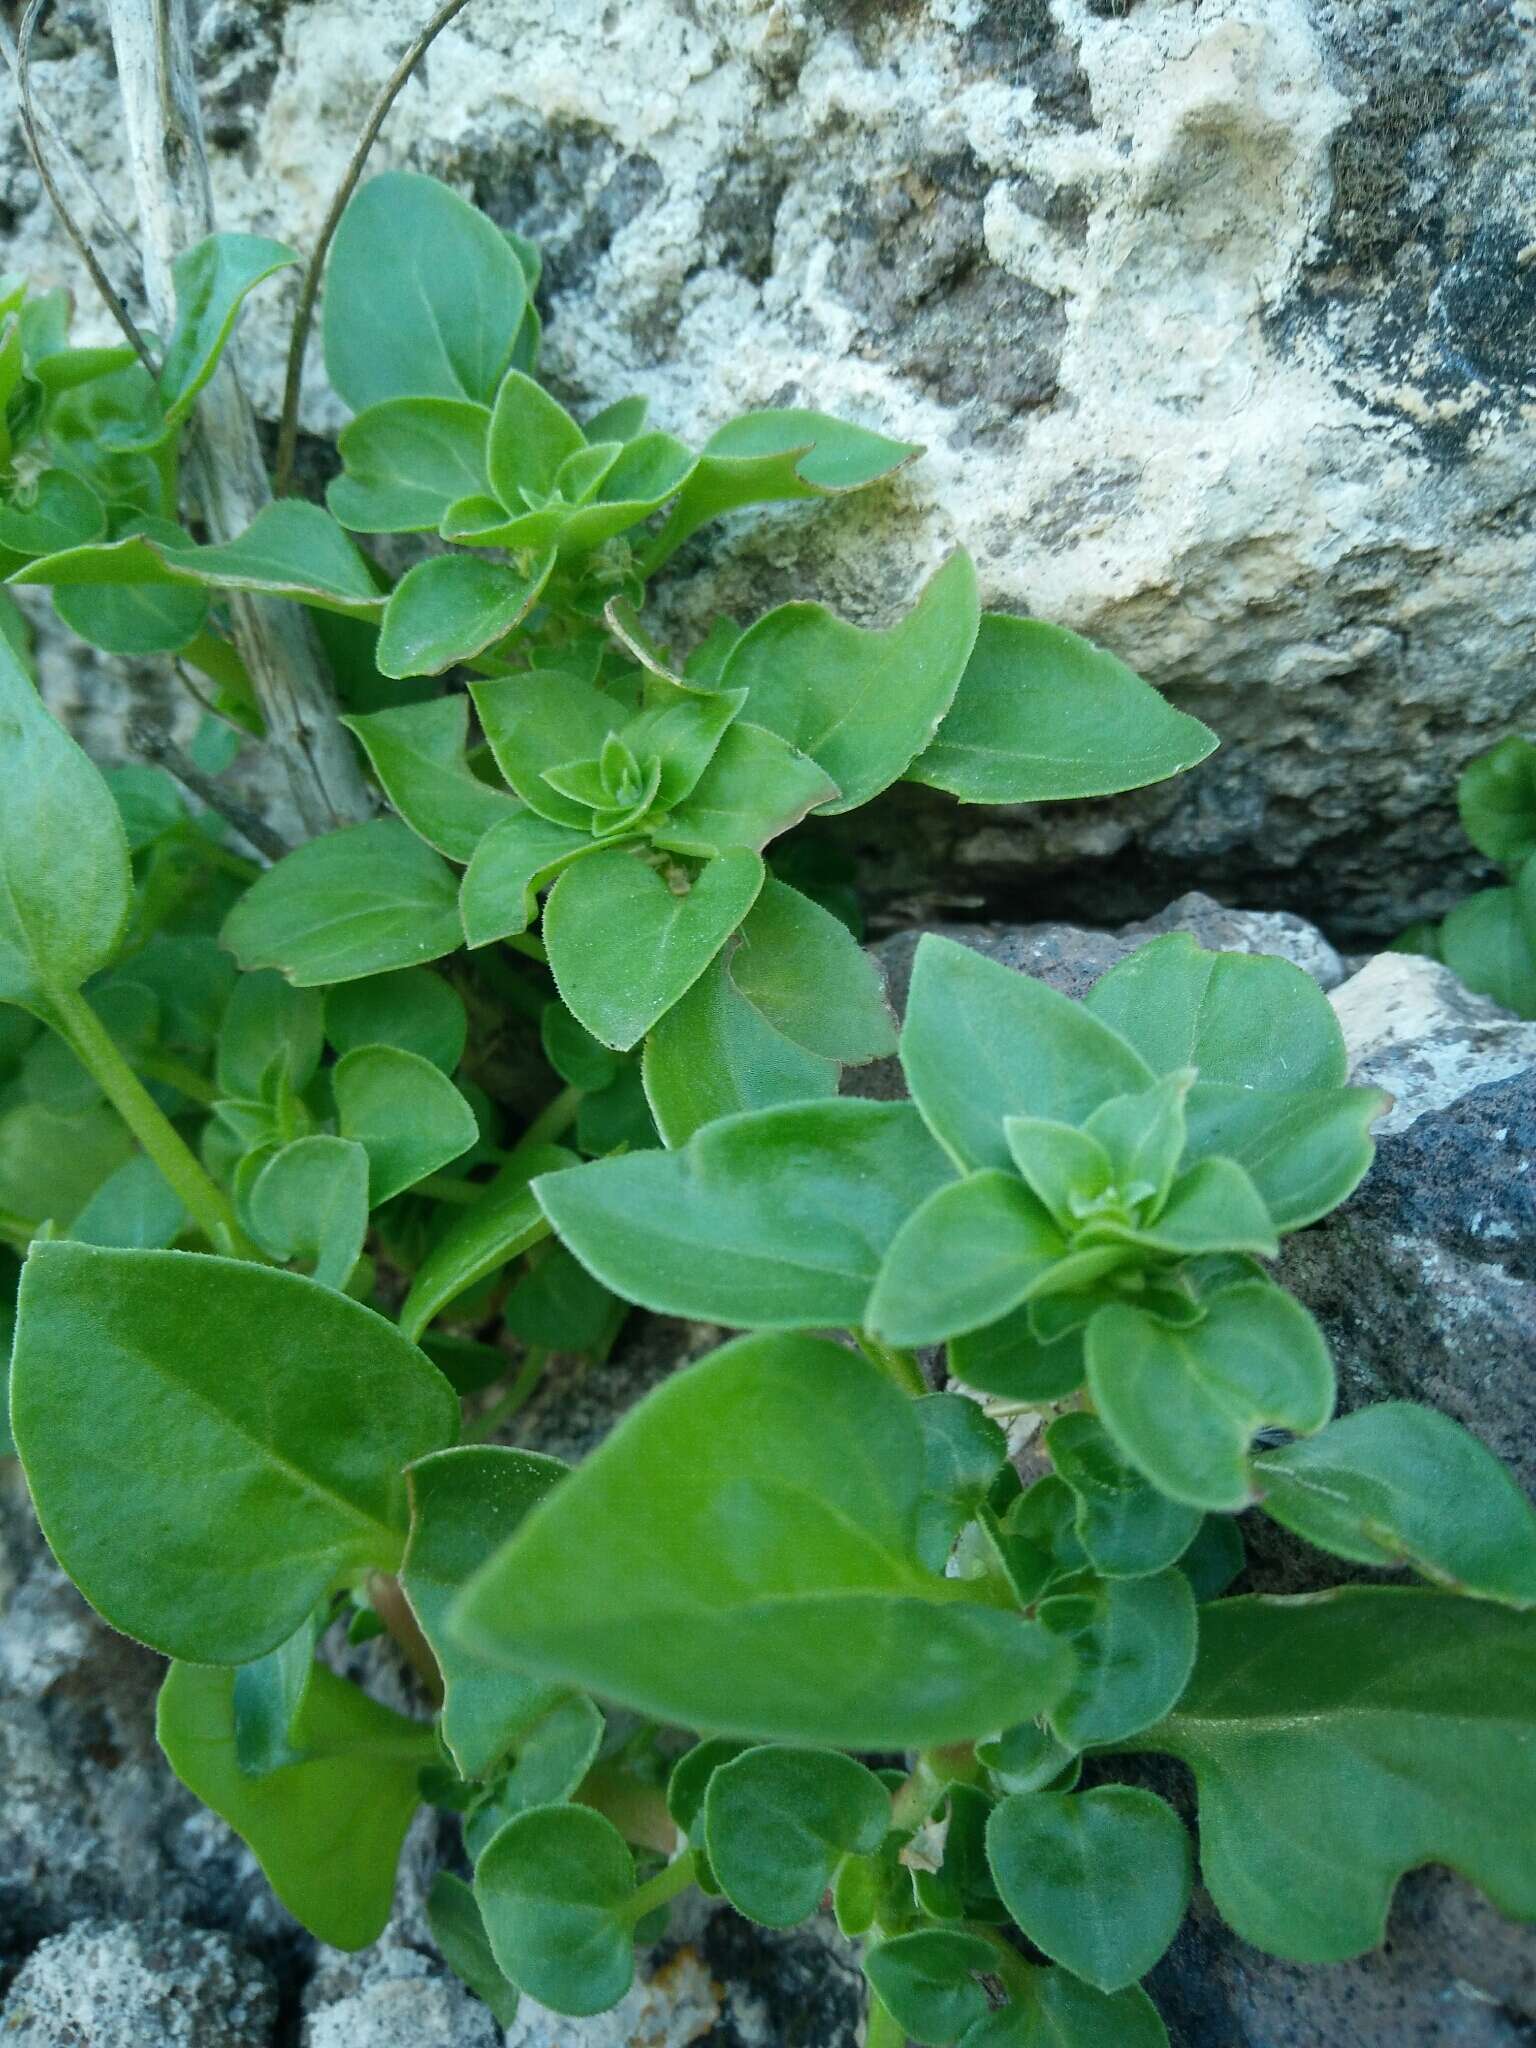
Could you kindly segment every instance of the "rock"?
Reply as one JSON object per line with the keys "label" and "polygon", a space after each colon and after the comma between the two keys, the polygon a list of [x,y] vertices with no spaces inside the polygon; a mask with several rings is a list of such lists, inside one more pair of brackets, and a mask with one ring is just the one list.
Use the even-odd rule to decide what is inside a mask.
{"label": "rock", "polygon": [[[864,621],[888,620],[956,541],[974,550],[989,605],[1061,619],[1108,644],[1220,731],[1223,750],[1179,782],[1118,800],[980,813],[900,790],[853,828],[873,886],[938,908],[1127,917],[1193,883],[1326,917],[1336,934],[1375,939],[1452,901],[1478,872],[1450,802],[1456,770],[1536,707],[1527,535],[1536,475],[1528,122],[1536,54],[1527,0],[790,0],[479,1],[442,36],[393,109],[372,163],[435,171],[544,244],[549,375],[579,408],[643,389],[660,424],[697,437],[745,406],[815,404],[926,444],[927,457],[868,498],[746,519],[689,551],[705,573],[662,611],[683,638],[717,605],[747,614],[789,596],[818,596]],[[376,0],[366,38],[340,0],[256,8],[215,0],[198,17],[199,56],[221,222],[310,246],[370,97],[426,12],[421,0]],[[51,14],[36,42],[35,87],[121,215],[130,216],[103,11]],[[9,262],[49,282],[77,274],[13,132],[0,156]],[[258,292],[240,343],[257,405],[275,412],[293,274]],[[304,418],[318,432],[340,419],[312,347]],[[62,703],[84,687],[53,658],[49,674]],[[131,287],[134,263],[106,237],[109,266]],[[88,301],[81,334],[109,332]]]}
{"label": "rock", "polygon": [[1536,1023],[1516,1019],[1488,998],[1469,991],[1445,965],[1418,956],[1388,952],[1374,957],[1335,992],[1333,1002],[1350,1051],[1352,1079],[1384,1088],[1394,1097],[1394,1106],[1376,1127],[1378,1137],[1394,1133],[1429,1111],[1447,1108],[1478,1086],[1536,1066]]}
{"label": "rock", "polygon": [[38,1947],[19,1971],[0,2013],[0,2025],[11,2048],[274,2048],[278,2010],[275,1989],[264,1966],[224,1935],[161,1921],[116,1922],[84,1920]]}
{"label": "rock", "polygon": [[306,1992],[301,2048],[501,2048],[502,2032],[487,2009],[437,1963],[418,1951],[394,1945],[387,1940],[356,1956],[336,1957],[319,1971]]}

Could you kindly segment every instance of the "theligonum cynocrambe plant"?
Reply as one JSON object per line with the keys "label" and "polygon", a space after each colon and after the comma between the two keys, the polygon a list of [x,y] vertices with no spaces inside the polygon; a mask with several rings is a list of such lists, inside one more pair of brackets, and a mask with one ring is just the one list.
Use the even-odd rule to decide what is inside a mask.
{"label": "theligonum cynocrambe plant", "polygon": [[[1514,1913],[1535,1915],[1536,1517],[1486,1450],[1446,1418],[1397,1402],[1338,1420],[1322,1336],[1266,1269],[1280,1239],[1344,1200],[1369,1163],[1374,1091],[1349,1088],[1332,1010],[1295,969],[1159,940],[1074,1003],[940,939],[923,940],[899,1045],[911,1101],[843,1098],[841,1072],[896,1045],[880,982],[792,829],[913,778],[973,801],[1036,801],[1130,788],[1193,764],[1213,741],[1117,662],[1060,628],[981,613],[971,564],[952,556],[896,626],[872,633],[797,603],[673,658],[641,623],[646,582],[707,519],[750,503],[820,497],[877,481],[916,451],[805,411],[749,414],[691,453],[623,400],[581,426],[537,384],[536,254],[430,180],[393,174],[362,189],[335,244],[325,307],[330,378],[352,409],[329,509],[285,500],[218,550],[174,526],[173,397],[132,377],[135,426],[119,435],[107,388],[125,365],[78,366],[102,408],[70,445],[34,335],[10,394],[10,503],[78,513],[7,562],[103,646],[137,619],[139,647],[205,659],[233,715],[250,718],[219,592],[254,589],[314,607],[390,816],[310,842],[258,877],[156,777],[102,777],[40,706],[15,637],[0,670],[0,1229],[22,1267],[10,1401],[16,1445],[55,1554],[106,1619],[171,1657],[160,1736],[177,1773],[252,1844],[281,1899],[326,1941],[360,1947],[385,1925],[403,1832],[423,1799],[460,1814],[473,1884],[439,1878],[431,1915],[446,1960],[507,2021],[521,1991],[576,2015],[614,2003],[671,1898],[694,1882],[767,1925],[792,1925],[831,1891],[842,1927],[865,1940],[873,2041],[1136,2048],[1165,2038],[1138,1980],[1172,1938],[1191,1882],[1184,1826],[1149,1790],[1104,1781],[1106,1754],[1160,1750],[1195,1772],[1204,1881],[1239,1933],[1283,1955],[1329,1961],[1373,1945],[1402,1870],[1448,1860]],[[581,1468],[476,1438],[525,1399],[549,1350],[604,1356],[629,1301],[749,1331],[658,1389]],[[1237,1515],[1253,1505],[1329,1553],[1429,1580],[1290,1600],[1223,1598],[1244,1559]],[[422,1672],[431,1721],[387,1711],[316,1654],[337,1626],[394,1632]],[[259,264],[211,244],[188,270],[187,319],[210,366]],[[564,1088],[530,1120],[503,1102],[502,1040],[535,1033]],[[391,581],[349,535],[416,533],[447,545]],[[1022,1485],[1001,1424],[1036,1412],[1050,1474]],[[915,1351],[944,1344],[950,1388],[932,1393]]]}

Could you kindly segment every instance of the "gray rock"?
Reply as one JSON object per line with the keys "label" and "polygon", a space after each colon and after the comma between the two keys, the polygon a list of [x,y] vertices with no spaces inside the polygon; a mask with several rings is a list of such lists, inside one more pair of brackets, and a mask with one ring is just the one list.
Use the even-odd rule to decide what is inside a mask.
{"label": "gray rock", "polygon": [[300,2048],[501,2048],[502,2032],[488,2010],[434,1960],[415,1950],[395,1945],[387,1939],[356,1956],[331,1956],[306,1990]]}
{"label": "gray rock", "polygon": [[38,1947],[19,1971],[0,2013],[0,2027],[13,2048],[273,2048],[278,2012],[276,1992],[266,1968],[226,1936],[162,1921],[115,1922],[84,1920]]}
{"label": "gray rock", "polygon": [[[952,543],[972,547],[989,605],[1061,619],[1111,646],[1221,732],[1222,752],[1178,783],[1108,802],[980,812],[902,791],[856,828],[873,886],[952,914],[968,900],[1017,916],[1021,900],[1102,921],[1143,913],[1191,882],[1328,917],[1336,932],[1376,938],[1459,895],[1477,870],[1450,803],[1456,770],[1536,706],[1528,569],[1533,477],[1530,107],[1536,52],[1526,0],[786,0],[480,1],[445,33],[393,110],[373,162],[435,171],[546,246],[549,373],[578,407],[644,389],[661,425],[699,436],[747,405],[817,404],[927,445],[926,459],[868,498],[742,520],[689,553],[709,565],[696,591],[662,605],[682,637],[718,605],[746,614],[788,596],[817,595],[865,621],[890,618]],[[214,3],[199,12],[198,43],[222,223],[310,245],[372,92],[423,16],[422,0],[374,0],[366,38],[343,7]],[[53,12],[36,43],[36,89],[124,217],[130,217],[103,9]],[[49,281],[79,278],[13,132],[0,156],[9,263]],[[258,406],[276,410],[292,274],[257,293],[240,344]],[[306,424],[335,426],[315,347],[306,387]],[[57,654],[49,672],[60,701],[80,703],[85,683]],[[131,287],[133,262],[108,241],[111,267]],[[85,293],[84,337],[109,331]]]}
{"label": "gray rock", "polygon": [[1386,953],[1374,957],[1336,991],[1333,1000],[1351,1055],[1352,1079],[1384,1088],[1394,1099],[1393,1107],[1376,1127],[1379,1136],[1397,1132],[1426,1112],[1446,1108],[1480,1085],[1536,1066],[1536,1023],[1517,1019],[1484,996],[1471,994],[1450,970],[1439,963],[1413,955]]}

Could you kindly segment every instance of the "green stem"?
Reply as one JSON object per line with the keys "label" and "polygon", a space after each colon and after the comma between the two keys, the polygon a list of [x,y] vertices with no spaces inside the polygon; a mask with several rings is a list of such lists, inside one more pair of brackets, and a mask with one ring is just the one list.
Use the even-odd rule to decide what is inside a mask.
{"label": "green stem", "polygon": [[157,1054],[139,1054],[135,1061],[141,1076],[163,1083],[176,1089],[190,1100],[210,1109],[220,1099],[219,1090],[187,1063],[170,1056]]}
{"label": "green stem", "polygon": [[869,1991],[865,2035],[865,2048],[908,2048],[908,2038],[905,2030],[880,2000],[871,1987]]}
{"label": "green stem", "polygon": [[482,1442],[496,1429],[520,1411],[536,1390],[548,1365],[550,1354],[548,1350],[540,1347],[530,1347],[510,1388],[464,1435],[465,1442]]}
{"label": "green stem", "polygon": [[528,1126],[519,1142],[518,1149],[538,1144],[551,1142],[563,1135],[575,1121],[585,1092],[571,1084],[558,1093]]}
{"label": "green stem", "polygon": [[52,1011],[60,1031],[215,1249],[248,1259],[261,1258],[240,1228],[228,1199],[209,1177],[166,1116],[154,1102],[84,996],[79,991],[52,995]]}
{"label": "green stem", "polygon": [[855,1339],[863,1355],[892,1381],[900,1391],[915,1398],[925,1397],[930,1391],[914,1353],[885,1345],[866,1332],[855,1331]]}
{"label": "green stem", "polygon": [[631,1926],[659,1907],[668,1903],[695,1882],[695,1852],[690,1849],[685,1851],[635,1891],[624,1910],[625,1917]]}

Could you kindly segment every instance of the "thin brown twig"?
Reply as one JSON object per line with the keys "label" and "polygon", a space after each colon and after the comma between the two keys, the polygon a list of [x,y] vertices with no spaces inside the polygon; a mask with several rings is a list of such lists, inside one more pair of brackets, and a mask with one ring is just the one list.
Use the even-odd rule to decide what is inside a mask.
{"label": "thin brown twig", "polygon": [[44,149],[31,90],[30,62],[32,34],[46,0],[29,0],[18,25],[16,48],[16,79],[21,120],[28,149],[55,216],[78,253],[97,290],[139,360],[153,377],[159,371],[143,336],[68,207],[54,177]]}
{"label": "thin brown twig", "polygon": [[301,383],[305,357],[321,277],[330,246],[346,206],[360,178],[368,156],[392,104],[438,34],[465,6],[468,0],[445,0],[411,43],[373,103],[346,170],[332,200],[302,280],[291,333],[277,445],[273,488],[275,497],[286,496],[291,486],[296,447]]}
{"label": "thin brown twig", "polygon": [[282,859],[292,848],[257,812],[234,798],[199,768],[157,720],[140,711],[130,719],[127,732],[128,742],[136,753],[162,767],[194,797],[226,820],[253,848],[271,862]]}

